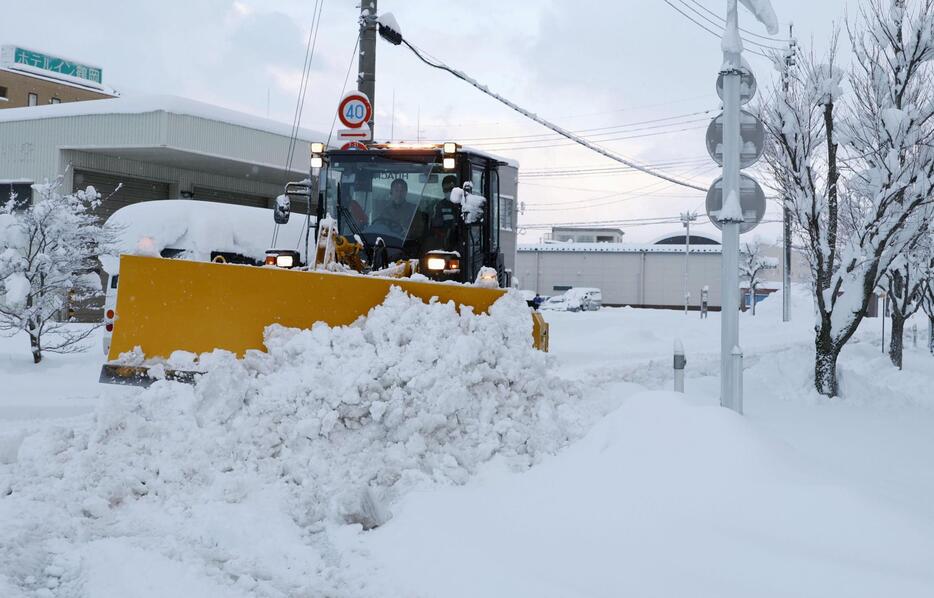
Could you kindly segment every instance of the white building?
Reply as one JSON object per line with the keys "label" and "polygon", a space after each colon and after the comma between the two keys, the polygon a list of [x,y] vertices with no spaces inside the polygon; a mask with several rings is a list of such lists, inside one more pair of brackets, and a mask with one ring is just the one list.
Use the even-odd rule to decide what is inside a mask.
{"label": "white building", "polygon": [[[327,136],[302,129],[292,145],[290,125],[178,97],[154,96],[110,99],[0,110],[0,194],[29,194],[29,185],[62,176],[64,192],[93,185],[105,198],[99,212],[104,218],[120,207],[140,201],[186,197],[268,208],[287,182],[307,177],[310,141],[325,141]],[[288,161],[289,146],[293,147],[291,165]]]}
{"label": "white building", "polygon": [[[543,296],[557,295],[572,287],[594,287],[602,289],[603,305],[666,308],[682,308],[684,303],[683,288],[685,257],[685,246],[666,243],[672,236],[667,236],[652,244],[602,243],[553,243],[518,246],[516,274],[522,288],[532,290]],[[699,307],[702,287],[709,289],[708,305],[712,309],[720,309],[720,261],[721,247],[713,237],[692,234],[692,244],[688,262],[688,288],[692,310]]]}
{"label": "white building", "polygon": [[591,243],[620,243],[623,239],[624,233],[621,229],[615,228],[594,228],[572,227],[552,227],[549,239],[553,241],[560,242]]}

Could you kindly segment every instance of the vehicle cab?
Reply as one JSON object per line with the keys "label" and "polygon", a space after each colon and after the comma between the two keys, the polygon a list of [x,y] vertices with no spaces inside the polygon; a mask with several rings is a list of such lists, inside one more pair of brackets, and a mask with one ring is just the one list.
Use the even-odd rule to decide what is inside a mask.
{"label": "vehicle cab", "polygon": [[482,266],[496,269],[500,286],[508,286],[515,262],[516,244],[515,219],[518,165],[482,152],[447,143],[427,145],[395,144],[372,144],[365,150],[334,150],[326,153],[321,175],[322,201],[319,205],[319,219],[329,215],[337,220],[339,232],[349,238],[358,237],[364,245],[369,263],[375,268],[402,259],[419,260],[421,272],[434,279],[473,282]]}

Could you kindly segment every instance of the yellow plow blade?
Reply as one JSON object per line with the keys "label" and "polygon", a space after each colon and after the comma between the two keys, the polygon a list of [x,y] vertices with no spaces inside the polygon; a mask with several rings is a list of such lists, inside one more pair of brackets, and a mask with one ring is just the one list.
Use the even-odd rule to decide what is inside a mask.
{"label": "yellow plow blade", "polygon": [[[146,358],[167,358],[173,351],[181,350],[199,354],[221,348],[241,356],[249,349],[264,350],[263,333],[266,326],[276,323],[287,327],[308,328],[320,320],[331,326],[348,325],[381,303],[394,285],[427,302],[435,296],[439,301],[471,306],[475,313],[484,313],[506,291],[468,286],[325,272],[315,272],[124,255],[120,259],[120,271],[115,323],[109,353],[110,362],[139,347]],[[547,325],[536,312],[533,316],[533,346],[547,351]],[[101,381],[126,381],[133,376],[133,368],[107,364]]]}

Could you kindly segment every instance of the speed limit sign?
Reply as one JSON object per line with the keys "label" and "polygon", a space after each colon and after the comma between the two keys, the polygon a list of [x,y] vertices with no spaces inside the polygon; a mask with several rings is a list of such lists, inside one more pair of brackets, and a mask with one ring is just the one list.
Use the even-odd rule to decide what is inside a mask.
{"label": "speed limit sign", "polygon": [[354,91],[346,94],[339,104],[338,111],[338,116],[342,124],[349,128],[358,128],[369,121],[372,115],[372,107],[367,96],[361,92]]}

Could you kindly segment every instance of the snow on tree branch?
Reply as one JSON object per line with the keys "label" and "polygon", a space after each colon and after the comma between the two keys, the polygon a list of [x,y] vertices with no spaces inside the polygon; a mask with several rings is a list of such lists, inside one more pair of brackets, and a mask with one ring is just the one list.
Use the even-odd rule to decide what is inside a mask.
{"label": "snow on tree branch", "polygon": [[115,242],[115,231],[100,224],[92,211],[99,203],[99,195],[92,186],[64,196],[60,191],[61,179],[54,182],[34,185],[34,197],[31,205],[20,207],[11,199],[0,210],[0,333],[11,335],[24,331],[29,335],[34,362],[41,361],[43,352],[63,353],[83,350],[82,342],[92,333],[93,327],[76,328],[67,322],[68,305],[102,296],[99,274],[95,272],[98,256],[111,252]]}
{"label": "snow on tree branch", "polygon": [[911,246],[934,218],[934,105],[931,82],[934,77],[934,0],[872,0],[865,4],[858,19],[848,25],[848,39],[855,59],[847,77],[837,65],[837,35],[825,60],[809,55],[799,57],[800,69],[792,70],[778,63],[788,90],[778,89],[762,111],[772,141],[767,156],[769,170],[792,215],[799,235],[804,239],[815,289],[817,349],[814,381],[819,392],[831,396],[837,393],[835,370],[837,356],[864,316],[872,293],[894,261]]}

